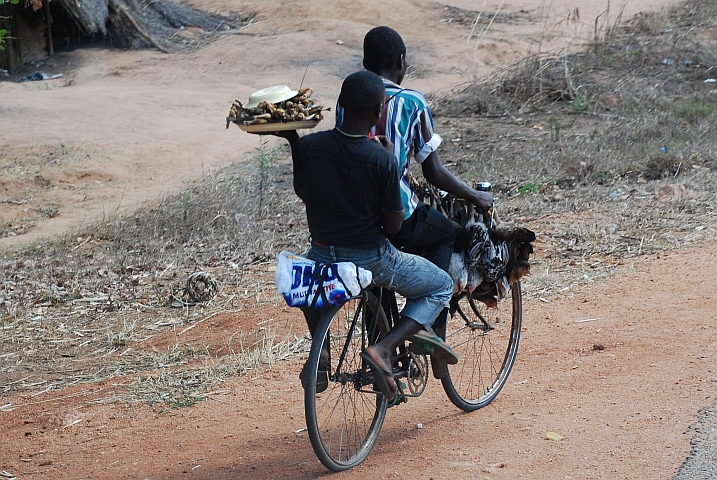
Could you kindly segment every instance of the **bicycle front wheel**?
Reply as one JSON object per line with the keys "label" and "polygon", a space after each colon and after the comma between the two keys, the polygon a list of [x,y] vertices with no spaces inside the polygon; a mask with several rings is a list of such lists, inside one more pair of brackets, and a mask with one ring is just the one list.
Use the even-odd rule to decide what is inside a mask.
{"label": "bicycle front wheel", "polygon": [[360,464],[372,450],[384,421],[387,408],[386,399],[379,393],[373,391],[371,375],[358,353],[382,338],[388,330],[387,318],[373,293],[366,292],[364,297],[350,300],[339,308],[327,312],[320,321],[314,336],[306,369],[305,390],[305,411],[307,427],[312,446],[321,463],[332,471],[342,471]]}
{"label": "bicycle front wheel", "polygon": [[487,405],[494,400],[504,385],[514,364],[518,348],[522,318],[522,301],[520,281],[511,286],[510,297],[498,302],[497,308],[489,308],[483,303],[470,297],[462,297],[458,302],[456,310],[447,322],[446,341],[459,356],[459,362],[455,365],[448,365],[448,374],[442,380],[443,388],[453,404],[465,411],[474,411]]}

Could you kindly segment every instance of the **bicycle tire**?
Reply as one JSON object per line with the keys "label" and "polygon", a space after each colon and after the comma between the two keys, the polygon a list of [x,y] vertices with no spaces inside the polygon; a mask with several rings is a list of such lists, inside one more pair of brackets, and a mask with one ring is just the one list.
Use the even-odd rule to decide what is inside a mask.
{"label": "bicycle tire", "polygon": [[[483,303],[466,296],[459,299],[456,312],[447,320],[446,341],[459,356],[459,362],[455,365],[448,365],[448,373],[442,380],[443,387],[452,404],[465,411],[474,411],[491,403],[500,392],[507,380],[516,358],[519,343],[522,320],[522,297],[520,281],[511,286],[510,298],[503,299],[495,309],[489,308]],[[492,329],[484,329],[481,315],[489,323]]]}
{"label": "bicycle tire", "polygon": [[[320,462],[330,470],[337,472],[351,468],[363,462],[374,446],[385,419],[388,401],[381,394],[373,391],[370,373],[359,354],[365,347],[373,344],[388,331],[388,322],[384,311],[378,303],[377,296],[365,291],[363,297],[350,300],[340,307],[329,310],[322,316],[314,336],[306,369],[305,390],[305,410],[307,429],[312,446]],[[327,341],[331,358],[330,363],[328,389],[316,394],[316,384],[321,350]],[[366,316],[362,313],[369,311],[369,315],[377,312],[378,325],[367,328]],[[355,327],[350,327],[356,315],[363,318],[357,318]]]}

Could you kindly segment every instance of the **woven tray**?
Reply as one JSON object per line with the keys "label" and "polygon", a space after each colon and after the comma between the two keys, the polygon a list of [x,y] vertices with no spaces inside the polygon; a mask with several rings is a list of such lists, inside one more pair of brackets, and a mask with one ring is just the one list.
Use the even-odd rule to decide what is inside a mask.
{"label": "woven tray", "polygon": [[250,125],[238,124],[240,129],[251,133],[255,133],[279,131],[314,128],[321,120],[316,119],[311,120],[307,120],[291,122],[281,122]]}

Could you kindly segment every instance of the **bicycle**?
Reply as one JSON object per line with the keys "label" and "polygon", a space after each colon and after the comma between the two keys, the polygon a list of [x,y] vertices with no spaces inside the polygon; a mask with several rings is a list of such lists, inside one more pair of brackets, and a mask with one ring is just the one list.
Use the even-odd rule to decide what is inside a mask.
{"label": "bicycle", "polygon": [[[399,390],[391,405],[374,384],[373,372],[360,356],[361,352],[381,339],[399,317],[398,303],[394,292],[384,288],[369,287],[343,305],[324,310],[318,322],[305,368],[305,410],[307,429],[313,449],[322,464],[332,471],[342,471],[360,464],[369,454],[376,442],[388,408],[423,394],[428,381],[428,346],[407,342],[398,347],[392,359],[393,371]],[[474,255],[485,242],[502,246],[502,257],[505,261],[497,271],[491,255],[487,264],[481,264],[484,273],[494,275],[473,285],[458,283],[455,276],[456,292],[451,301],[446,324],[433,327],[459,357],[458,364],[447,366],[448,373],[441,379],[443,390],[454,405],[468,413],[489,405],[504,387],[516,359],[522,322],[522,295],[520,279],[530,271],[529,259],[535,235],[531,230],[518,227],[500,228],[493,208],[486,219],[464,200],[444,194],[430,185],[412,180],[412,189],[424,201],[456,223],[463,232],[463,240],[456,239],[456,247],[470,257],[474,269],[481,254]],[[317,385],[319,371],[322,377]]]}
{"label": "bicycle", "polygon": [[[388,332],[398,315],[398,304],[394,293],[387,289],[375,287],[363,290],[359,296],[338,307],[326,309],[315,332],[306,368],[305,389],[305,410],[308,434],[313,448],[321,463],[332,471],[342,471],[360,464],[369,454],[376,442],[389,407],[421,395],[428,383],[428,363],[424,347],[414,343],[406,343],[398,348],[393,360],[393,372],[400,390],[391,406],[374,385],[372,372],[358,353],[374,344]],[[476,293],[455,295],[451,303],[450,314],[446,323],[445,339],[459,356],[458,365],[448,365],[448,374],[441,381],[446,394],[455,406],[469,412],[484,407],[494,400],[505,384],[516,358],[522,318],[521,282],[517,281],[510,285],[510,302],[504,301],[497,304],[497,308],[489,310]],[[317,379],[320,371],[328,377],[328,385],[324,382],[317,390]],[[328,363],[325,354],[322,359],[322,351],[329,352]],[[481,295],[497,293],[483,290]]]}

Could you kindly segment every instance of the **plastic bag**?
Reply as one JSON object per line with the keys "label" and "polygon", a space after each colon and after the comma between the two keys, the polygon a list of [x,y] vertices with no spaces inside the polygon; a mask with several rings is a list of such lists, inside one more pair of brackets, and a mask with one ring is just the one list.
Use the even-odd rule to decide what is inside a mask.
{"label": "plastic bag", "polygon": [[283,250],[278,256],[275,278],[278,293],[282,295],[289,306],[296,307],[309,306],[313,308],[322,308],[329,305],[338,306],[359,294],[362,289],[370,285],[372,278],[371,272],[350,262],[340,262],[332,264],[323,264],[291,253]]}

